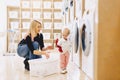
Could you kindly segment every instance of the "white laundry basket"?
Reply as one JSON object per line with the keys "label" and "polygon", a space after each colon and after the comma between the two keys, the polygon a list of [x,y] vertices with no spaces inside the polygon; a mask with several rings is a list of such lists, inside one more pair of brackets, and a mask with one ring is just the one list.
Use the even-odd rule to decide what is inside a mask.
{"label": "white laundry basket", "polygon": [[59,71],[59,54],[57,53],[51,54],[50,52],[50,58],[48,59],[46,59],[44,55],[43,58],[37,59],[29,60],[30,68],[30,75],[33,76],[45,77],[46,76],[60,72]]}

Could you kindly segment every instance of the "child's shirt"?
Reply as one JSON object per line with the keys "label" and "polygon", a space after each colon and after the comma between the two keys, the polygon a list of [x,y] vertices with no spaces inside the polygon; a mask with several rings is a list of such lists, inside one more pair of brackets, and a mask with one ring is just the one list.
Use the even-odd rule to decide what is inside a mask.
{"label": "child's shirt", "polygon": [[64,40],[66,39],[62,38],[58,41],[58,45],[62,47],[63,53],[62,51],[63,54],[68,51],[69,53],[70,51],[71,45],[72,45],[70,41],[68,40]]}

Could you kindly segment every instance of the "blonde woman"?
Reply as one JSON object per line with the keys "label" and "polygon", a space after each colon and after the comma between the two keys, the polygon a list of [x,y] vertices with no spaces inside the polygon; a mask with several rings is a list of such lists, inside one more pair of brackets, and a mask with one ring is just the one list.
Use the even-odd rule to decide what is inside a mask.
{"label": "blonde woman", "polygon": [[[28,35],[18,44],[18,48],[17,51],[18,55],[24,57],[25,58],[24,62],[25,66],[25,69],[29,71],[30,69],[29,70],[29,65],[28,60],[34,59],[41,58],[41,55],[45,55],[48,59],[49,57],[49,56],[45,51],[45,50],[52,49],[52,46],[49,46],[45,48],[44,45],[43,39],[43,35],[44,34],[40,33],[41,28],[42,30],[42,25],[39,21],[35,20],[34,19],[31,23]],[[40,51],[39,49],[40,47]]]}

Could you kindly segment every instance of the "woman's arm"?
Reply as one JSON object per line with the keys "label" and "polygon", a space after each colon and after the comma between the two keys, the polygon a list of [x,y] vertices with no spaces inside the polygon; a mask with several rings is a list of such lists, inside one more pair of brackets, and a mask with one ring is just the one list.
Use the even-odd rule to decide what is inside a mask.
{"label": "woman's arm", "polygon": [[42,51],[50,50],[53,49],[53,46],[47,46],[46,48],[44,47],[43,46]]}
{"label": "woman's arm", "polygon": [[47,53],[44,51],[35,50],[34,49],[33,54],[40,55],[45,55]]}
{"label": "woman's arm", "polygon": [[43,35],[44,34],[40,33],[40,36],[38,41],[40,45],[41,50],[44,51],[54,49],[52,48],[54,47],[50,46],[45,47],[44,44],[43,38],[44,40]]}
{"label": "woman's arm", "polygon": [[32,41],[30,36],[27,36],[26,39],[26,43],[31,52],[32,54],[34,50],[33,44],[32,46]]}
{"label": "woman's arm", "polygon": [[49,59],[49,54],[48,54],[44,51],[35,50],[34,49],[33,54],[38,55],[45,55],[47,59],[48,57]]}

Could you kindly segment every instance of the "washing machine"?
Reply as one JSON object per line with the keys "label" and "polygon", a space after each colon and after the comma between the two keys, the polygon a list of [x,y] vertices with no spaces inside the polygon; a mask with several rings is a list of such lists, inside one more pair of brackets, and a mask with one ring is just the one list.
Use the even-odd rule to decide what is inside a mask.
{"label": "washing machine", "polygon": [[73,45],[72,48],[73,46],[72,51],[73,49],[72,54],[73,61],[79,68],[80,66],[80,54],[81,44],[81,40],[80,29],[80,25],[81,21],[80,24],[78,19],[76,19],[73,24],[73,30],[72,28],[73,32],[72,37],[73,41]]}
{"label": "washing machine", "polygon": [[83,17],[83,22],[80,29],[81,29],[81,43],[82,51],[83,55],[88,56],[89,56],[90,52],[91,48],[90,50],[91,46],[91,35],[92,31],[91,33],[91,27],[89,19],[86,17],[84,19]]}
{"label": "washing machine", "polygon": [[91,28],[89,20],[86,18],[82,18],[84,19],[75,20],[73,24],[73,28],[72,31],[73,29],[72,33],[72,37],[73,41],[71,42],[73,42],[72,51],[72,58],[74,63],[79,67],[81,66],[80,63],[81,65],[80,61],[81,63],[80,59],[81,61],[80,57],[80,53],[81,54],[85,56],[89,56],[90,52],[91,48],[90,50],[91,46]]}
{"label": "washing machine", "polygon": [[79,44],[79,29],[78,22],[76,21],[74,22],[73,33],[73,53],[77,54],[76,53],[78,52]]}
{"label": "washing machine", "polygon": [[87,9],[83,16],[83,23],[81,29],[81,41],[82,55],[82,69],[89,77],[93,78],[93,74],[94,62],[94,12],[89,10],[88,12]]}

